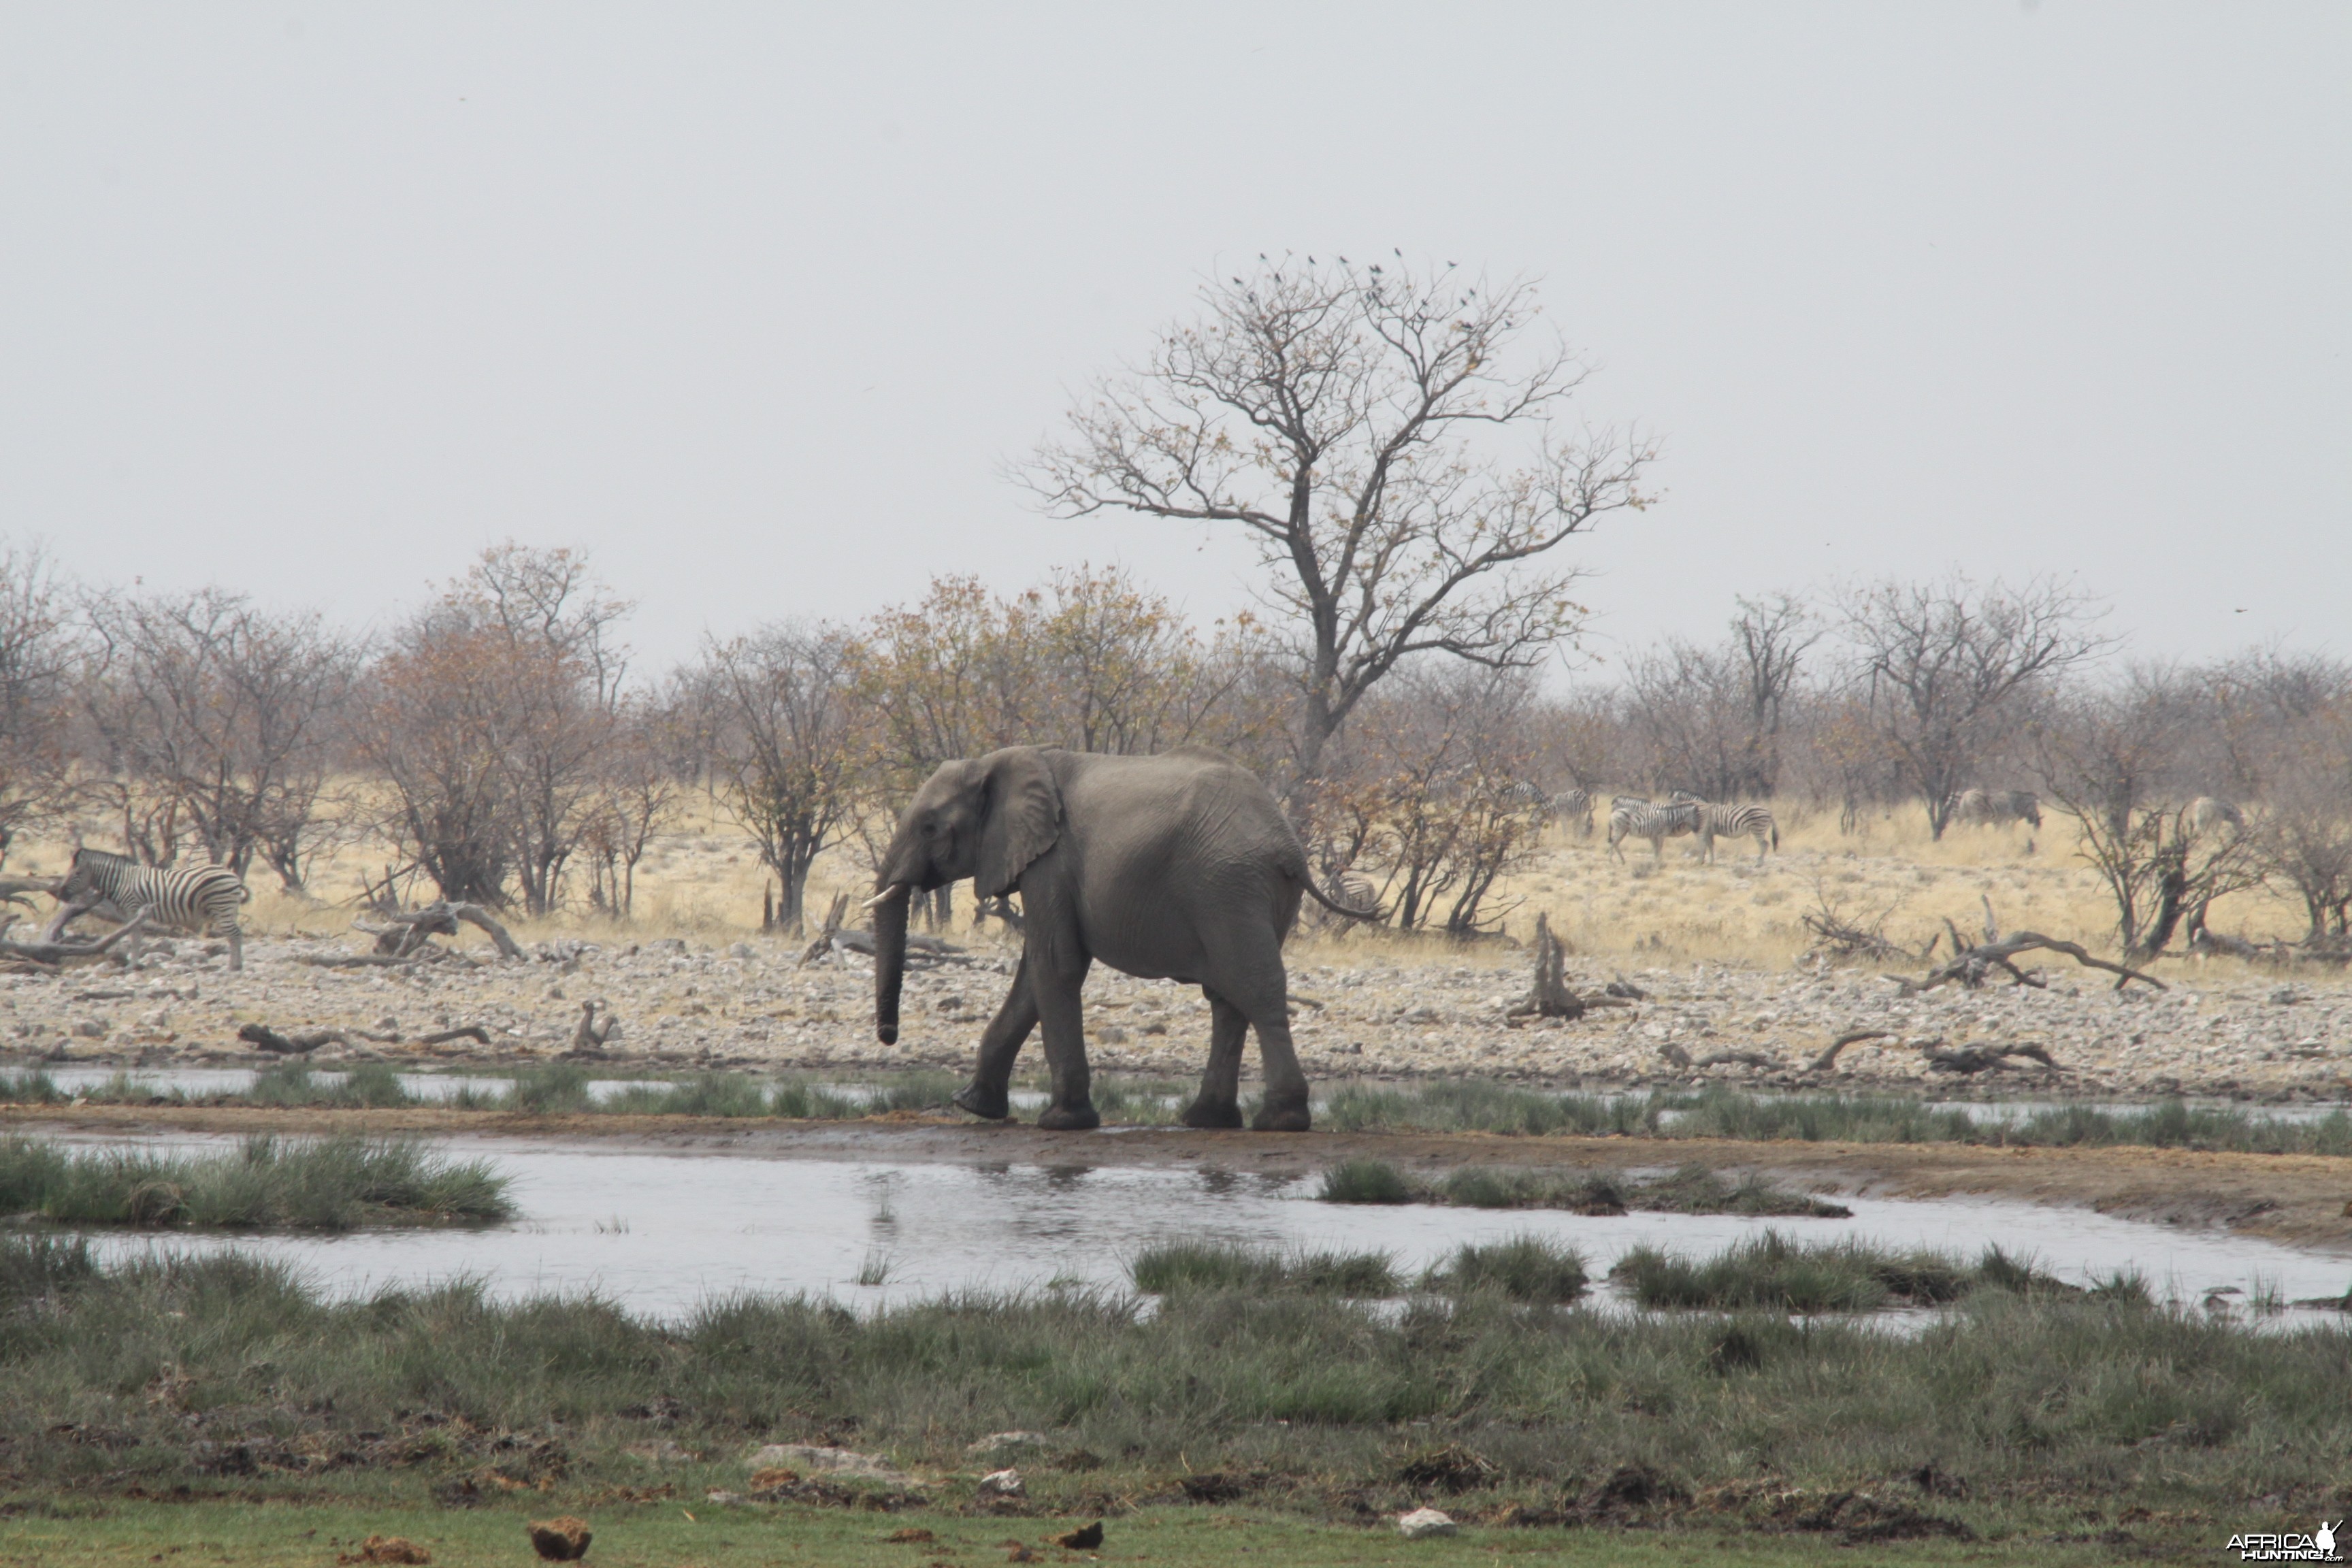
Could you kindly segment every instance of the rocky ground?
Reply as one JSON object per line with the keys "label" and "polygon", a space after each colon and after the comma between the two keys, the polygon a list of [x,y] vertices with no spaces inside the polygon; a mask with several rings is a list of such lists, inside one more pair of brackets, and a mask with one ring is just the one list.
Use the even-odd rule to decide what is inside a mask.
{"label": "rocky ground", "polygon": [[[2110,978],[2040,953],[2046,989],[1947,987],[1910,997],[1878,972],[1806,965],[1772,972],[1696,963],[1667,968],[1570,968],[1570,984],[1589,993],[1613,978],[1642,993],[1633,1006],[1514,1026],[1505,1013],[1528,989],[1526,957],[1499,944],[1480,947],[1470,963],[1444,950],[1357,939],[1306,942],[1292,955],[1297,1039],[1313,1078],[1457,1077],[1592,1087],[1724,1082],[1768,1088],[1810,1084],[1968,1094],[2143,1096],[2181,1092],[2272,1099],[2352,1099],[2352,996],[2338,980],[2287,980],[2231,963],[2166,965],[2167,990],[2112,989]],[[962,1068],[1010,973],[1012,950],[976,939],[961,960],[909,974],[901,1043],[885,1048],[872,1037],[870,964],[851,953],[800,963],[797,942],[541,942],[524,961],[501,960],[470,934],[455,953],[407,968],[331,968],[305,961],[353,955],[356,940],[251,938],[243,973],[230,973],[216,944],[186,940],[152,944],[131,963],[0,977],[0,1054],[20,1065],[220,1066],[269,1059],[237,1039],[239,1026],[259,1022],[285,1034],[340,1027],[348,1039],[318,1047],[312,1060],[509,1066],[572,1053],[583,1002],[619,1020],[601,1059],[651,1068],[801,1068],[837,1074],[916,1067]],[[1198,1073],[1208,1035],[1208,1010],[1195,991],[1097,971],[1088,988],[1089,1037],[1097,1069],[1182,1079]],[[1964,1079],[1932,1070],[1921,1044],[2041,1046],[2059,1066],[2024,1060]],[[1848,1047],[1832,1074],[1811,1075],[1808,1064],[1840,1033],[1885,1029],[1895,1037]],[[493,1043],[418,1044],[424,1035],[479,1025]]]}

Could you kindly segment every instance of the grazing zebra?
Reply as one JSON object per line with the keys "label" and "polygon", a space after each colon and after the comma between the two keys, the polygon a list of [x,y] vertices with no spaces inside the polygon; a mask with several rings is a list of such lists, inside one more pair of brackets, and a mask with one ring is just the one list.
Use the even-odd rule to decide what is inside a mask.
{"label": "grazing zebra", "polygon": [[1571,786],[1549,797],[1549,820],[1572,824],[1580,837],[1590,838],[1594,832],[1592,799],[1589,792],[1581,787]]}
{"label": "grazing zebra", "polygon": [[2225,826],[2236,834],[2242,834],[2246,826],[2242,809],[2232,802],[2211,796],[2198,796],[2183,809],[2180,821],[2189,836],[2200,836]]}
{"label": "grazing zebra", "polygon": [[1765,858],[1768,841],[1771,849],[1778,849],[1777,824],[1769,809],[1759,805],[1728,805],[1693,801],[1698,811],[1696,832],[1703,862],[1712,863],[1717,837],[1753,836],[1758,847],[1757,859],[1759,865]]}
{"label": "grazing zebra", "polygon": [[235,872],[214,863],[181,868],[146,868],[128,857],[86,847],[77,849],[55,896],[64,905],[94,895],[127,921],[145,910],[154,924],[225,937],[229,944],[231,970],[242,970],[242,959],[238,909],[250,895]]}
{"label": "grazing zebra", "polygon": [[1947,820],[1978,826],[2002,826],[2021,819],[2037,830],[2042,826],[2037,795],[2025,791],[1969,788],[1951,795],[1947,802]]}
{"label": "grazing zebra", "polygon": [[1652,841],[1654,857],[1662,862],[1664,838],[1696,832],[1700,812],[1696,802],[1686,800],[1655,803],[1636,797],[1618,796],[1612,799],[1608,831],[1608,847],[1621,860],[1624,858],[1622,844],[1626,837],[1642,837]]}

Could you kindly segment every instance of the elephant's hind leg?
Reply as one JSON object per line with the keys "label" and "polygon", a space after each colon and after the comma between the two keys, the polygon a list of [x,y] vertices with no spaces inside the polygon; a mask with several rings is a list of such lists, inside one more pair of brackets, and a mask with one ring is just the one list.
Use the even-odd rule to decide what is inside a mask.
{"label": "elephant's hind leg", "polygon": [[1239,1070],[1249,1022],[1241,1010],[1205,985],[1202,990],[1212,1007],[1213,1029],[1210,1054],[1197,1099],[1179,1115],[1184,1126],[1202,1129],[1239,1129],[1244,1124],[1238,1100]]}
{"label": "elephant's hind leg", "polygon": [[1017,1055],[1040,1020],[1025,954],[1019,963],[1009,994],[982,1036],[972,1081],[951,1097],[953,1104],[985,1120],[1001,1121],[1010,1117],[1009,1079]]}

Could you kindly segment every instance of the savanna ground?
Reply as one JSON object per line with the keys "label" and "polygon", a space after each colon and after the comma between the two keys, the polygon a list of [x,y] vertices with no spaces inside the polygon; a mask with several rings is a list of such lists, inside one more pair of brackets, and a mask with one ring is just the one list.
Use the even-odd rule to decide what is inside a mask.
{"label": "savanna ground", "polygon": [[[1300,1047],[1318,1079],[1466,1076],[1562,1085],[1793,1081],[1830,1039],[1852,1029],[1891,1031],[1841,1056],[1834,1082],[1913,1092],[1954,1081],[1931,1070],[1917,1043],[2041,1045],[2059,1065],[2050,1071],[2026,1062],[1969,1081],[1965,1092],[2336,1098],[2346,1087],[2342,1053],[2352,1045],[2352,993],[2334,972],[2277,973],[2232,960],[2161,959],[2153,968],[2170,989],[2113,988],[2106,977],[2044,954],[2045,991],[1998,985],[1906,997],[1875,966],[1809,963],[1803,916],[1826,900],[1914,951],[1946,926],[1980,931],[1988,900],[2004,930],[2032,929],[2107,952],[2113,912],[2053,816],[2045,830],[1956,828],[1937,844],[1909,809],[1840,835],[1833,816],[1790,816],[1778,853],[1755,865],[1747,840],[1723,843],[1711,867],[1672,840],[1661,865],[1637,842],[1621,864],[1595,839],[1555,828],[1533,863],[1499,890],[1509,935],[1523,941],[1542,912],[1570,943],[1571,978],[1587,990],[1621,978],[1645,993],[1638,1005],[1527,1028],[1506,1027],[1505,1010],[1526,991],[1526,953],[1515,944],[1304,929],[1291,951]],[[914,973],[898,1047],[873,1041],[868,966],[849,957],[800,965],[801,940],[758,931],[765,876],[741,840],[707,816],[657,840],[638,870],[634,920],[575,917],[515,923],[516,934],[555,963],[432,966],[388,973],[310,968],[296,958],[365,950],[349,924],[362,879],[383,872],[380,847],[354,846],[313,879],[318,902],[255,887],[247,972],[238,976],[184,940],[127,976],[103,970],[0,983],[0,1047],[11,1058],[158,1065],[250,1058],[236,1027],[360,1028],[377,1037],[317,1058],[510,1061],[567,1047],[583,1000],[621,1021],[610,1054],[652,1065],[878,1069],[961,1066],[1009,974],[1013,943],[997,924],[974,933],[967,892],[950,936],[975,961]],[[1089,984],[1089,1029],[1098,1067],[1178,1078],[1198,1070],[1208,1013],[1196,993],[1097,971]],[[2262,935],[2299,933],[2288,901],[2256,889],[2217,905],[2215,928]],[[809,903],[869,886],[856,854],[837,850],[820,864]],[[469,1023],[486,1026],[495,1044],[415,1047],[417,1036]],[[65,847],[34,844],[11,854],[12,873],[58,870]],[[1680,1068],[1727,1049],[1761,1059]],[[469,930],[458,946],[487,958],[487,942]]]}
{"label": "savanna ground", "polygon": [[[1580,1312],[1488,1306],[1389,1320],[1322,1303],[1206,1301],[1132,1322],[1109,1303],[951,1303],[871,1323],[781,1303],[667,1329],[575,1302],[498,1309],[432,1293],[342,1306],[203,1271],[90,1287],[69,1306],[20,1298],[0,1328],[13,1409],[0,1444],[0,1561],[331,1563],[372,1533],[411,1537],[443,1563],[524,1561],[523,1520],[572,1511],[591,1519],[603,1563],[966,1563],[1003,1560],[1074,1524],[1108,1519],[1101,1560],[1342,1562],[2067,1562],[2214,1552],[2234,1529],[2306,1529],[2337,1514],[2352,1436],[2333,1413],[2352,1376],[2352,1340],[2331,1329],[2275,1334],[2108,1302],[1994,1302],[1915,1338],[1773,1319],[1605,1325]],[[1559,829],[1505,892],[1514,937],[1548,912],[1580,989],[1628,981],[1636,1005],[1520,1028],[1504,1018],[1528,983],[1522,948],[1306,931],[1291,950],[1300,1048],[1318,1084],[1486,1080],[1553,1088],[1700,1085],[2034,1097],[2339,1099],[2352,1014],[2341,978],[2186,959],[2159,961],[2160,994],[2046,960],[2047,988],[1901,994],[1877,968],[1808,962],[1801,917],[1825,896],[1915,951],[1948,920],[2039,930],[2106,952],[2111,913],[2059,831],[1957,829],[1940,845],[1906,813],[1845,837],[1829,817],[1783,822],[1781,850],[1757,867],[1744,840],[1703,868],[1675,840],[1659,867]],[[364,952],[348,901],[382,855],[354,848],[316,879],[319,903],[255,889],[245,973],[184,937],[134,964],[0,979],[0,1038],[14,1067],[253,1065],[238,1026],[353,1030],[318,1064],[515,1070],[563,1056],[586,1000],[622,1020],[596,1073],[803,1072],[832,1079],[960,1069],[1011,968],[999,932],[950,931],[971,961],[911,975],[901,1045],[873,1042],[868,967],[852,956],[799,964],[802,939],[759,933],[761,869],[722,825],[704,818],[662,838],[638,869],[635,919],[513,921],[532,960],[502,963],[469,931],[456,961],[392,971],[316,968],[300,957]],[[2327,1154],[1761,1142],[1725,1138],[1664,1157],[1778,1174],[1821,1190],[1990,1191],[2257,1229],[2340,1248],[2352,1163]],[[1172,1083],[1197,1072],[1208,1023],[1197,994],[1097,972],[1087,1023],[1098,1069]],[[1409,1165],[1660,1163],[1643,1139],[1399,1135],[1369,1131],[1266,1141],[1266,1158],[1311,1165],[1370,1152]],[[747,1485],[743,1452],[756,1440],[837,1442],[885,1450],[929,1483],[887,1514],[819,1497],[709,1503]],[[471,1123],[658,1136],[651,1119],[457,1110],[264,1111],[99,1105],[26,1108],[10,1121],[433,1129]],[[1055,1434],[1021,1505],[980,1506],[970,1437],[1029,1426]],[[1916,1044],[2041,1044],[2056,1060],[1956,1082],[1930,1072]],[[2217,908],[2218,929],[2296,936],[2296,911],[2257,891]],[[1453,1540],[1402,1542],[1384,1521],[1420,1500],[1454,1508],[1468,1527]],[[980,1137],[928,1119],[864,1131],[958,1159]],[[1459,1492],[1421,1459],[1455,1450],[1496,1469]],[[1889,1028],[1819,1075],[1806,1065],[1839,1032]],[[865,879],[845,853],[821,865],[812,906]],[[12,853],[12,875],[58,870],[61,845]],[[423,1047],[418,1036],[470,1023],[492,1037]],[[468,1507],[447,1507],[452,1475],[480,1481]]]}

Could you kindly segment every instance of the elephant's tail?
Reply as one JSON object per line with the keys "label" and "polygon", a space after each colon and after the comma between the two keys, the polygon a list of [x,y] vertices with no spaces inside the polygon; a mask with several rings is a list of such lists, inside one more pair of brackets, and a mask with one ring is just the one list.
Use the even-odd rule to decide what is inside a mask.
{"label": "elephant's tail", "polygon": [[1384,923],[1387,912],[1379,905],[1376,896],[1367,901],[1368,907],[1353,907],[1337,900],[1317,886],[1311,876],[1301,876],[1300,880],[1304,890],[1327,909],[1333,912],[1354,920]]}

